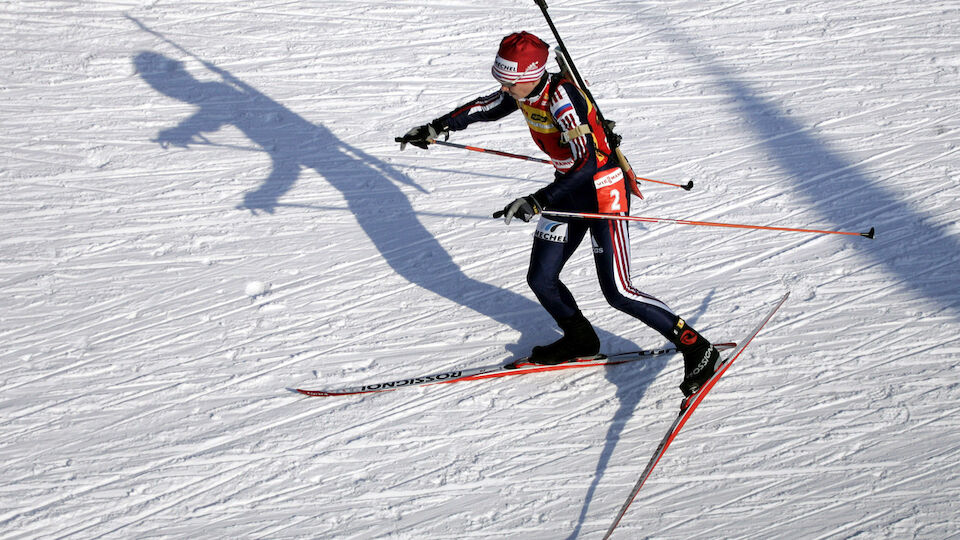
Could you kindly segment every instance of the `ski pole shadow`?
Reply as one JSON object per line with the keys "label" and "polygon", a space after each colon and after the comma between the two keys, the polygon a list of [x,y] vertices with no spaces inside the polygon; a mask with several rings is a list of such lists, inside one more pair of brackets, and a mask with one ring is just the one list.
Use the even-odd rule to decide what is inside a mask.
{"label": "ski pole shadow", "polygon": [[910,291],[929,300],[960,321],[960,290],[957,286],[956,265],[960,251],[960,237],[949,233],[950,224],[940,225],[864,171],[862,167],[838,154],[824,141],[816,137],[813,130],[794,119],[779,105],[739,79],[715,54],[696,45],[693,39],[675,28],[669,27],[658,35],[687,56],[697,60],[709,75],[736,100],[744,124],[812,208],[839,229],[877,227],[876,240],[868,240],[858,237],[844,237],[851,247],[861,253],[877,267],[897,277],[897,287]]}
{"label": "ski pole shadow", "polygon": [[[593,480],[588,488],[576,527],[566,540],[573,540],[578,538],[585,523],[589,509],[616,448],[620,441],[624,428],[645,396],[647,390],[672,359],[676,362],[680,355],[653,356],[648,360],[625,366],[609,366],[606,371],[606,377],[616,388],[615,398],[619,404],[607,431],[605,442],[596,467]],[[707,313],[716,290],[711,290],[697,309],[693,310],[694,316],[687,319],[693,327],[697,327],[697,322],[702,314]],[[677,404],[681,397],[678,388]]]}
{"label": "ski pole shadow", "polygon": [[[256,213],[273,213],[287,206],[279,200],[297,184],[303,169],[312,169],[342,195],[359,226],[390,267],[400,276],[426,290],[485,316],[520,333],[518,342],[505,347],[514,356],[526,353],[533,345],[550,337],[555,325],[544,309],[535,300],[467,276],[431,232],[422,225],[401,186],[424,190],[407,176],[389,164],[341,140],[325,127],[311,122],[219,67],[203,62],[205,67],[220,76],[221,81],[200,81],[189,72],[183,63],[155,52],[141,52],[132,59],[137,72],[156,92],[195,106],[196,112],[174,126],[160,131],[154,141],[166,146],[188,147],[192,144],[212,144],[203,136],[229,126],[237,128],[257,147],[268,155],[273,169],[259,187],[245,194],[238,207]],[[616,337],[600,330],[601,339],[612,340]]]}

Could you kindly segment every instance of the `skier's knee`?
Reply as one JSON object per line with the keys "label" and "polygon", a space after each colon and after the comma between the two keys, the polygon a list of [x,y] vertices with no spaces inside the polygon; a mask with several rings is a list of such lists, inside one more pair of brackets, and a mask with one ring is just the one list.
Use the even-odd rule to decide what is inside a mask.
{"label": "skier's knee", "polygon": [[621,294],[605,292],[604,297],[610,306],[617,310],[628,314],[632,314],[633,303]]}
{"label": "skier's knee", "polygon": [[546,295],[548,296],[557,289],[556,283],[558,279],[546,272],[540,271],[532,267],[528,269],[527,278],[527,283],[531,290],[539,297]]}

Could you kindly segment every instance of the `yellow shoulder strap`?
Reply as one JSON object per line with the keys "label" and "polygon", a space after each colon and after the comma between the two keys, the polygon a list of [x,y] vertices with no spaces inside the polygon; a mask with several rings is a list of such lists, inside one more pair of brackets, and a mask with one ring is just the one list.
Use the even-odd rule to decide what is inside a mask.
{"label": "yellow shoulder strap", "polygon": [[586,134],[592,133],[590,126],[587,124],[582,124],[574,128],[566,131],[562,133],[561,138],[562,143],[566,144],[575,139]]}

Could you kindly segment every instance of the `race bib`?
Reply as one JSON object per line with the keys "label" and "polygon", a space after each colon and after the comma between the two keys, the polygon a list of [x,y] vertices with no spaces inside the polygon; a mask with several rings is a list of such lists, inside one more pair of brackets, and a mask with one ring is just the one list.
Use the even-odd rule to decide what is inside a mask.
{"label": "race bib", "polygon": [[626,211],[627,197],[623,172],[619,167],[602,171],[597,173],[594,177],[598,206],[599,213],[620,213]]}

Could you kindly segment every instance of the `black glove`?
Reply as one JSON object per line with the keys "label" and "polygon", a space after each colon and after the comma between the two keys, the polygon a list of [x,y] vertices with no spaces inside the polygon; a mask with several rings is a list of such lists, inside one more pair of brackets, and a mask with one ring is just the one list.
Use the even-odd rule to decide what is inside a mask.
{"label": "black glove", "polygon": [[515,217],[525,222],[529,222],[533,217],[541,212],[542,208],[532,195],[519,198],[507,205],[503,210],[495,212],[492,217],[497,218],[503,217],[505,224],[509,225],[510,221]]}
{"label": "black glove", "polygon": [[395,141],[401,143],[401,150],[404,150],[407,143],[423,149],[428,149],[428,145],[436,139],[440,134],[444,135],[444,140],[449,139],[449,128],[446,124],[445,118],[441,117],[432,121],[427,124],[413,128],[402,137],[395,138]]}

